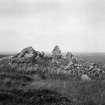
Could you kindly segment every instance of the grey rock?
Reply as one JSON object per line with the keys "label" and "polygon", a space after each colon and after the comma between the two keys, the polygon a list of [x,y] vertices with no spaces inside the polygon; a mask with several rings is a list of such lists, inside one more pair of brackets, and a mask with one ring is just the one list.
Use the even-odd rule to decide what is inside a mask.
{"label": "grey rock", "polygon": [[31,47],[26,47],[28,48],[23,49],[21,52],[16,55],[12,57],[11,62],[12,63],[35,63],[35,62],[39,57],[43,57],[43,55],[39,52],[35,50]]}
{"label": "grey rock", "polygon": [[81,79],[83,81],[91,81],[91,78],[86,74],[82,74]]}

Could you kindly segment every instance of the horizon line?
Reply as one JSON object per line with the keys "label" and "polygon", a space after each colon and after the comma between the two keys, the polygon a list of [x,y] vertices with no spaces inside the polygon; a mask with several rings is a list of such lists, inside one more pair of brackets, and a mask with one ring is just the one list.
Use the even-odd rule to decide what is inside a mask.
{"label": "horizon line", "polygon": [[[80,51],[76,52],[78,51],[61,51],[62,54],[69,52],[76,54],[93,54],[104,53],[105,55],[105,52],[92,52],[94,51],[90,52],[92,51],[85,52],[87,51],[81,52],[83,51],[78,52]],[[14,52],[2,51],[1,50],[0,55],[2,55],[15,54],[20,52],[22,51],[17,52],[19,51]],[[51,53],[53,51],[43,51],[43,52],[47,53]],[[41,52],[42,52],[42,51],[38,51]]]}

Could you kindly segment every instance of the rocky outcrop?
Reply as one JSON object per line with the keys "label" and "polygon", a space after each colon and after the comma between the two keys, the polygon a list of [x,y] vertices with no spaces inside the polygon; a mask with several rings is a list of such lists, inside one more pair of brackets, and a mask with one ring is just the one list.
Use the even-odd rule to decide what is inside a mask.
{"label": "rocky outcrop", "polygon": [[51,71],[62,73],[62,70],[64,74],[65,72],[76,77],[80,77],[83,80],[88,80],[88,77],[84,76],[84,75],[81,77],[82,74],[87,74],[92,79],[96,78],[98,79],[105,78],[105,71],[104,66],[102,69],[102,66],[98,64],[92,63],[92,64],[88,62],[83,61],[82,63],[78,61],[80,60],[70,52],[68,52],[63,56],[59,47],[57,46],[55,46],[55,47],[50,55],[43,53],[45,52],[40,52],[35,50],[31,47],[28,47],[24,49],[20,52],[14,56],[10,56],[1,58],[0,61],[0,70],[3,70],[4,72],[4,67],[7,70],[12,68],[13,70],[22,71],[36,71],[38,70],[46,72],[53,72]]}
{"label": "rocky outcrop", "polygon": [[28,47],[24,49],[19,53],[12,57],[11,62],[12,63],[35,63],[35,61],[40,57],[44,57],[42,56],[44,55],[39,52],[35,50],[31,47]]}
{"label": "rocky outcrop", "polygon": [[72,61],[73,55],[71,52],[67,52],[66,54],[66,58],[69,62]]}
{"label": "rocky outcrop", "polygon": [[37,56],[39,52],[34,50],[32,47],[28,47],[24,49],[21,51],[21,52],[14,56],[14,58],[29,58],[34,56],[35,58]]}
{"label": "rocky outcrop", "polygon": [[62,54],[61,55],[61,51],[58,45],[56,45],[53,50],[52,53],[52,55],[54,59],[57,59],[61,58]]}

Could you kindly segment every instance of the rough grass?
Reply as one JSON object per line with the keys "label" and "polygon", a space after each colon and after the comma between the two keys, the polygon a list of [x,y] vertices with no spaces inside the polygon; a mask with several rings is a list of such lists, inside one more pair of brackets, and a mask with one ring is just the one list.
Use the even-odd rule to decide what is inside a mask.
{"label": "rough grass", "polygon": [[[0,63],[1,64],[5,65],[0,68],[0,105],[105,105],[105,80],[100,80],[84,81],[80,81],[79,79],[66,74],[58,74],[42,72],[41,70],[45,69],[43,67],[36,72],[36,71],[31,69],[31,73],[27,72],[26,71],[25,73],[26,69],[20,67],[21,70],[18,69],[20,68],[15,69],[11,69],[8,65],[6,65],[8,61],[6,60]],[[65,103],[62,102],[66,99]],[[63,99],[60,97],[64,97]],[[50,101],[53,100],[52,102]]]}
{"label": "rough grass", "polygon": [[[3,99],[1,100],[0,101],[1,102],[0,104],[3,105],[37,105],[37,104],[40,105],[105,105],[105,81],[91,81],[85,82],[81,81],[59,80],[35,80],[24,86],[19,86],[22,88],[17,87],[13,87],[11,88],[5,87],[5,90],[4,88],[0,88],[0,99]],[[67,102],[61,104],[61,99],[64,100],[60,97],[63,97]],[[23,99],[25,101],[22,101]],[[44,103],[39,103],[42,102]],[[19,101],[20,99],[21,101]],[[51,101],[52,100],[54,101]],[[6,102],[8,103],[5,103]],[[4,104],[1,104],[2,103]]]}
{"label": "rough grass", "polygon": [[91,105],[90,103],[92,103],[92,105],[103,105],[105,104],[105,81],[92,81],[88,82],[78,81],[68,81],[58,80],[54,81],[48,80],[47,81],[33,82],[30,87],[32,88],[47,89],[55,91],[62,94],[63,96],[68,97],[68,99],[73,101],[74,105]]}
{"label": "rough grass", "polygon": [[[34,90],[38,90],[39,93],[39,90],[47,90],[55,92],[59,94],[63,97],[67,98],[72,104],[73,105],[105,105],[105,80],[101,80],[85,81],[81,81],[77,79],[73,79],[73,77],[68,77],[67,75],[56,74],[52,74],[52,76],[47,74],[42,73],[41,71],[35,72],[35,74],[31,75],[27,75],[27,72],[26,75],[24,71],[24,73],[22,73],[19,71],[14,72],[14,70],[11,70],[11,72],[7,70],[0,70],[0,84],[1,84],[0,88],[0,92],[4,91],[7,93],[2,96],[7,100],[7,98],[6,98],[8,94],[7,90],[12,91],[10,92],[14,91],[14,89],[18,90],[27,91],[31,90],[32,91],[36,94],[34,91]],[[21,103],[17,104],[16,101],[12,101],[15,103],[9,103],[11,104],[10,105],[30,105],[31,104]],[[33,96],[28,96],[26,97],[30,97],[30,100],[28,101],[35,103],[38,98],[39,101],[39,96],[35,96],[36,99],[35,101],[35,98],[33,102],[31,99],[31,97],[35,97]],[[37,102],[39,102],[38,105],[61,105],[61,104],[50,103],[48,104],[40,104],[40,101]],[[26,100],[25,97],[22,97],[21,100]],[[8,104],[6,103],[4,104],[4,103],[0,105],[9,105],[10,104]],[[17,100],[17,98],[15,98],[12,100]],[[8,102],[9,100],[11,102],[9,98],[8,97]],[[67,105],[67,104],[62,104],[63,105]],[[1,96],[2,94],[3,93],[0,93]],[[72,105],[71,104],[68,104],[68,105]],[[18,98],[20,97],[19,95]],[[67,76],[67,78],[65,77]],[[56,96],[55,97],[56,99]]]}
{"label": "rough grass", "polygon": [[35,90],[30,90],[26,92],[22,91],[24,90],[18,91],[20,90],[14,90],[6,92],[1,92],[0,95],[0,105],[72,105],[72,102],[65,97],[63,97],[58,93],[53,91],[45,90],[37,90],[33,89]]}

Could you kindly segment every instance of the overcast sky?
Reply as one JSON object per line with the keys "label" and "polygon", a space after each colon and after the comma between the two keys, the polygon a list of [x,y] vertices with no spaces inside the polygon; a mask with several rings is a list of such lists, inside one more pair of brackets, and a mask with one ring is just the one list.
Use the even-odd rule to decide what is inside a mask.
{"label": "overcast sky", "polygon": [[56,44],[60,46],[60,47],[63,51],[67,51],[68,50],[74,52],[105,52],[105,0],[0,0],[0,52],[16,52],[28,46],[33,46],[34,49],[42,51],[42,50],[47,51],[51,51]]}

